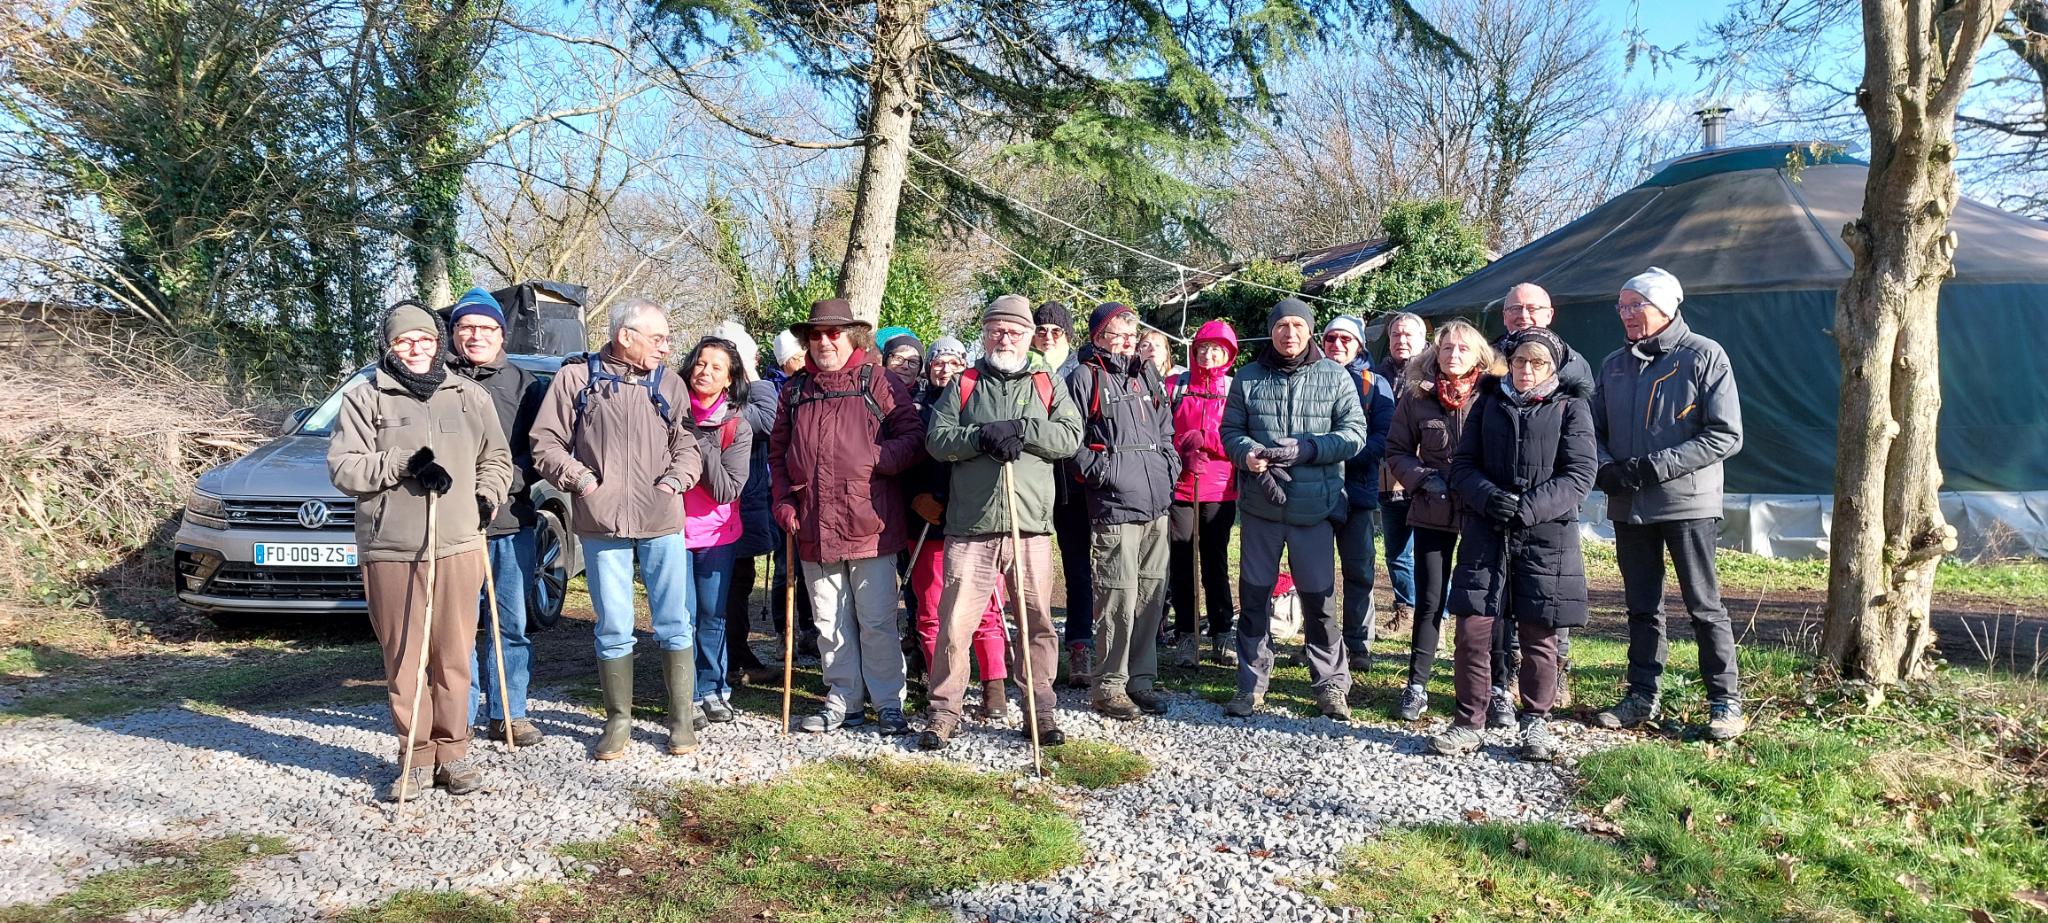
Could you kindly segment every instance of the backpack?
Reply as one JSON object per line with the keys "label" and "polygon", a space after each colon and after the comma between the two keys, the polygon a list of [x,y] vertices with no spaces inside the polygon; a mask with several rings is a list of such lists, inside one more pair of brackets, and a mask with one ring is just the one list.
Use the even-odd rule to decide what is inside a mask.
{"label": "backpack", "polygon": [[603,369],[598,352],[586,353],[588,376],[583,388],[576,394],[572,427],[572,441],[579,434],[589,400],[600,382],[610,382],[620,387],[631,386],[646,387],[652,404],[665,425],[671,429],[674,425],[671,406],[660,390],[666,372],[666,364],[658,366],[652,374],[637,382]]}
{"label": "backpack", "polygon": [[[1033,383],[1040,399],[1046,408],[1048,417],[1052,417],[1055,398],[1050,374],[1044,371],[1034,370],[1032,374]],[[968,402],[970,396],[978,384],[979,368],[970,368],[961,374],[959,393],[959,409],[964,409]]]}
{"label": "backpack", "polygon": [[[1096,419],[1099,415],[1101,403],[1101,377],[1108,371],[1099,364],[1091,375],[1091,395],[1086,419]],[[1167,404],[1167,397],[1153,384],[1153,380],[1148,378],[1144,383],[1157,404]]]}
{"label": "backpack", "polygon": [[874,398],[872,390],[873,376],[875,366],[863,363],[858,372],[858,381],[853,390],[824,391],[814,394],[806,393],[805,387],[811,379],[808,371],[800,371],[790,379],[789,387],[794,389],[795,396],[789,405],[789,417],[793,420],[797,409],[805,404],[817,401],[860,396],[879,425],[885,423],[885,415]]}

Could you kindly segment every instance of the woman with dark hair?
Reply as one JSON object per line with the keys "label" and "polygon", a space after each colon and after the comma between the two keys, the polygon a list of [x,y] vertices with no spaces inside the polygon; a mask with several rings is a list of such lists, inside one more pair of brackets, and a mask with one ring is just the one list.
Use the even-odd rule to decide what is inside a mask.
{"label": "woman with dark hair", "polygon": [[1558,687],[1558,630],[1587,624],[1587,592],[1577,523],[1579,507],[1591,490],[1597,465],[1591,412],[1581,384],[1561,384],[1557,373],[1567,355],[1561,340],[1547,329],[1532,326],[1503,341],[1510,360],[1508,378],[1482,377],[1450,469],[1448,483],[1466,509],[1448,608],[1459,617],[1454,664],[1457,714],[1450,728],[1429,741],[1431,751],[1445,755],[1471,752],[1479,747],[1492,691],[1494,620],[1514,618],[1522,637],[1520,755],[1526,761],[1551,761],[1556,745],[1546,726]]}
{"label": "woman with dark hair", "polygon": [[692,557],[692,586],[688,601],[696,621],[696,670],[694,695],[699,723],[733,721],[729,697],[726,605],[736,560],[736,548],[744,529],[738,502],[750,474],[754,432],[741,414],[747,398],[745,363],[734,341],[708,336],[694,347],[681,367],[690,393],[689,412],[683,423],[694,429],[704,464],[704,475],[684,496],[684,542]]}

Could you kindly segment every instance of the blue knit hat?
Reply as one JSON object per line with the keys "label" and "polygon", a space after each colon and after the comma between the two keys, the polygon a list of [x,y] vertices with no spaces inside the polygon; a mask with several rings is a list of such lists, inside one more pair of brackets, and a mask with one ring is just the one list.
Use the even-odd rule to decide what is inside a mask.
{"label": "blue knit hat", "polygon": [[500,306],[495,297],[487,290],[481,287],[475,287],[461,294],[450,313],[449,324],[451,330],[466,316],[481,315],[493,320],[502,329],[507,327],[506,319]]}

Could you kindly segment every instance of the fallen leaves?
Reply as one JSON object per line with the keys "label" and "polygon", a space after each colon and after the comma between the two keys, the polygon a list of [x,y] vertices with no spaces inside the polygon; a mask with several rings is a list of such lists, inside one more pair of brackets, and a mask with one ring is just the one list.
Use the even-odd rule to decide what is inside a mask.
{"label": "fallen leaves", "polygon": [[2011,892],[2010,897],[2017,902],[2043,912],[2048,912],[2048,891],[2033,889],[2022,889]]}
{"label": "fallen leaves", "polygon": [[1932,902],[1933,894],[1932,890],[1925,881],[1909,873],[1901,873],[1895,877],[1895,881],[1919,898],[1924,903]]}

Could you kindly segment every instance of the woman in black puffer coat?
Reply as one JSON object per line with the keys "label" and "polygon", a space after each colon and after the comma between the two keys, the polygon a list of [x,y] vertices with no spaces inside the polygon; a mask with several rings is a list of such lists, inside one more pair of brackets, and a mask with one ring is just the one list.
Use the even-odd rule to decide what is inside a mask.
{"label": "woman in black puffer coat", "polygon": [[1458,619],[1454,674],[1458,709],[1452,727],[1429,743],[1440,754],[1466,753],[1478,748],[1491,691],[1494,618],[1515,618],[1522,633],[1521,709],[1521,755],[1524,760],[1549,761],[1555,749],[1546,724],[1558,690],[1557,629],[1587,624],[1587,593],[1577,525],[1579,507],[1590,491],[1597,465],[1591,415],[1585,394],[1562,389],[1556,373],[1564,344],[1546,328],[1529,328],[1508,339],[1509,377],[1483,379],[1450,467],[1449,485],[1466,508],[1448,608]]}

